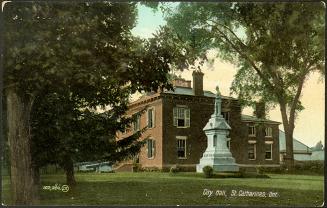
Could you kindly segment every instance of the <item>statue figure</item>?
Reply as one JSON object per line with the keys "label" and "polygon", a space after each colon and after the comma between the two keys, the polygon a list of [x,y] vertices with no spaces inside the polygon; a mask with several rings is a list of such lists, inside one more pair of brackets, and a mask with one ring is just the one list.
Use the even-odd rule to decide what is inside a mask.
{"label": "statue figure", "polygon": [[219,86],[217,84],[216,89],[217,92],[216,95],[220,96],[221,94],[220,89],[219,91]]}

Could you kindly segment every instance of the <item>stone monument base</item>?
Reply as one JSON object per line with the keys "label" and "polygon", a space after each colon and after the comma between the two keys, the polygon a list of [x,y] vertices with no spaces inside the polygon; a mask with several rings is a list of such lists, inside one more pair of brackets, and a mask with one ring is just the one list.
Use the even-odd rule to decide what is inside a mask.
{"label": "stone monument base", "polygon": [[200,159],[200,163],[196,165],[196,171],[201,173],[203,172],[202,168],[206,166],[210,166],[213,168],[214,172],[237,172],[239,171],[239,167],[238,166],[235,162],[235,159],[231,156],[227,156],[217,157],[217,155],[216,154],[212,154],[208,157],[205,157],[205,156]]}

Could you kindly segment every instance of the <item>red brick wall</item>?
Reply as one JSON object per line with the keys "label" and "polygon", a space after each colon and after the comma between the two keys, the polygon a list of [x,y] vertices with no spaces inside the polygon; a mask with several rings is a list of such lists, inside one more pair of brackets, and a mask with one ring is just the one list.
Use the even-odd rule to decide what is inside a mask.
{"label": "red brick wall", "polygon": [[[141,138],[143,139],[149,136],[156,141],[155,155],[153,159],[148,159],[147,156],[146,146],[143,147],[139,156],[139,161],[143,167],[156,167],[160,168],[169,167],[176,164],[183,166],[193,166],[199,163],[201,157],[207,146],[207,139],[203,131],[203,128],[214,111],[214,98],[199,96],[177,95],[162,94],[161,96],[156,98],[149,102],[145,102],[139,105],[134,105],[127,114],[132,115],[146,106],[154,106],[155,110],[155,127],[146,131]],[[259,164],[279,164],[279,133],[277,124],[270,125],[273,129],[273,138],[264,138],[264,127],[258,127],[255,140],[257,141],[256,148],[256,160],[248,160],[248,139],[254,140],[248,137],[248,127],[246,122],[242,122],[241,117],[241,108],[237,100],[233,99],[222,99],[222,112],[230,111],[230,125],[232,129],[230,133],[231,141],[231,152],[233,156],[238,164],[258,165]],[[190,109],[190,128],[178,128],[173,125],[173,108],[177,105],[187,105]],[[187,159],[179,159],[177,156],[177,143],[176,136],[187,136],[186,149]],[[265,160],[264,140],[273,141],[273,153],[272,160]],[[141,128],[146,127],[146,111],[141,117]]]}

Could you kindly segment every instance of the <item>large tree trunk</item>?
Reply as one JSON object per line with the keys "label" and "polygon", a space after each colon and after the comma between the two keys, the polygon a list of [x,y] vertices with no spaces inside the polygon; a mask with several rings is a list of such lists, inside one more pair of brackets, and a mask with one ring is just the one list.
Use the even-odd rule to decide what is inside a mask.
{"label": "large tree trunk", "polygon": [[12,87],[7,89],[6,93],[7,97],[7,110],[8,132],[8,138],[10,147],[11,169],[11,185],[13,204],[18,205],[29,205],[38,203],[38,189],[35,184],[34,177],[34,172],[32,163],[31,152],[31,140],[30,117],[31,109],[33,102],[33,98],[30,96],[19,96],[15,90],[16,89]]}
{"label": "large tree trunk", "polygon": [[289,171],[293,171],[294,167],[294,162],[293,143],[293,138],[294,124],[289,124],[289,121],[287,117],[287,113],[286,106],[284,103],[280,103],[280,107],[283,123],[284,130],[285,134],[286,154],[284,157],[285,164],[287,167]]}
{"label": "large tree trunk", "polygon": [[65,159],[64,163],[64,167],[66,175],[66,182],[69,187],[74,187],[76,184],[76,182],[74,174],[74,169],[73,162],[70,156],[66,156]]}

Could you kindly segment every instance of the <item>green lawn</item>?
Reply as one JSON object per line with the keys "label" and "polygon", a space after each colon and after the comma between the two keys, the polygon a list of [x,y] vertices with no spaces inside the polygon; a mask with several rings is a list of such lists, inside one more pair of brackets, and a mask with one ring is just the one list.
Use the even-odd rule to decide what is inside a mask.
{"label": "green lawn", "polygon": [[[75,174],[78,184],[74,189],[67,192],[58,191],[41,190],[41,204],[48,205],[136,205],[226,205],[249,205],[253,204],[258,205],[303,205],[318,206],[322,205],[323,199],[323,176],[295,175],[291,175],[269,174],[270,178],[215,178],[209,179],[203,178],[201,174],[191,173],[178,173],[172,176],[168,173],[154,172],[141,172],[139,173],[101,173]],[[64,175],[42,175],[42,185],[66,184]],[[243,196],[229,196],[234,189],[238,194],[245,191],[254,192],[272,192],[277,193],[275,197]],[[9,197],[9,186],[8,177],[3,177],[3,196],[5,204],[10,204]],[[214,190],[213,195],[210,197],[203,195],[204,189]],[[216,190],[224,190],[227,196],[214,196]]]}

